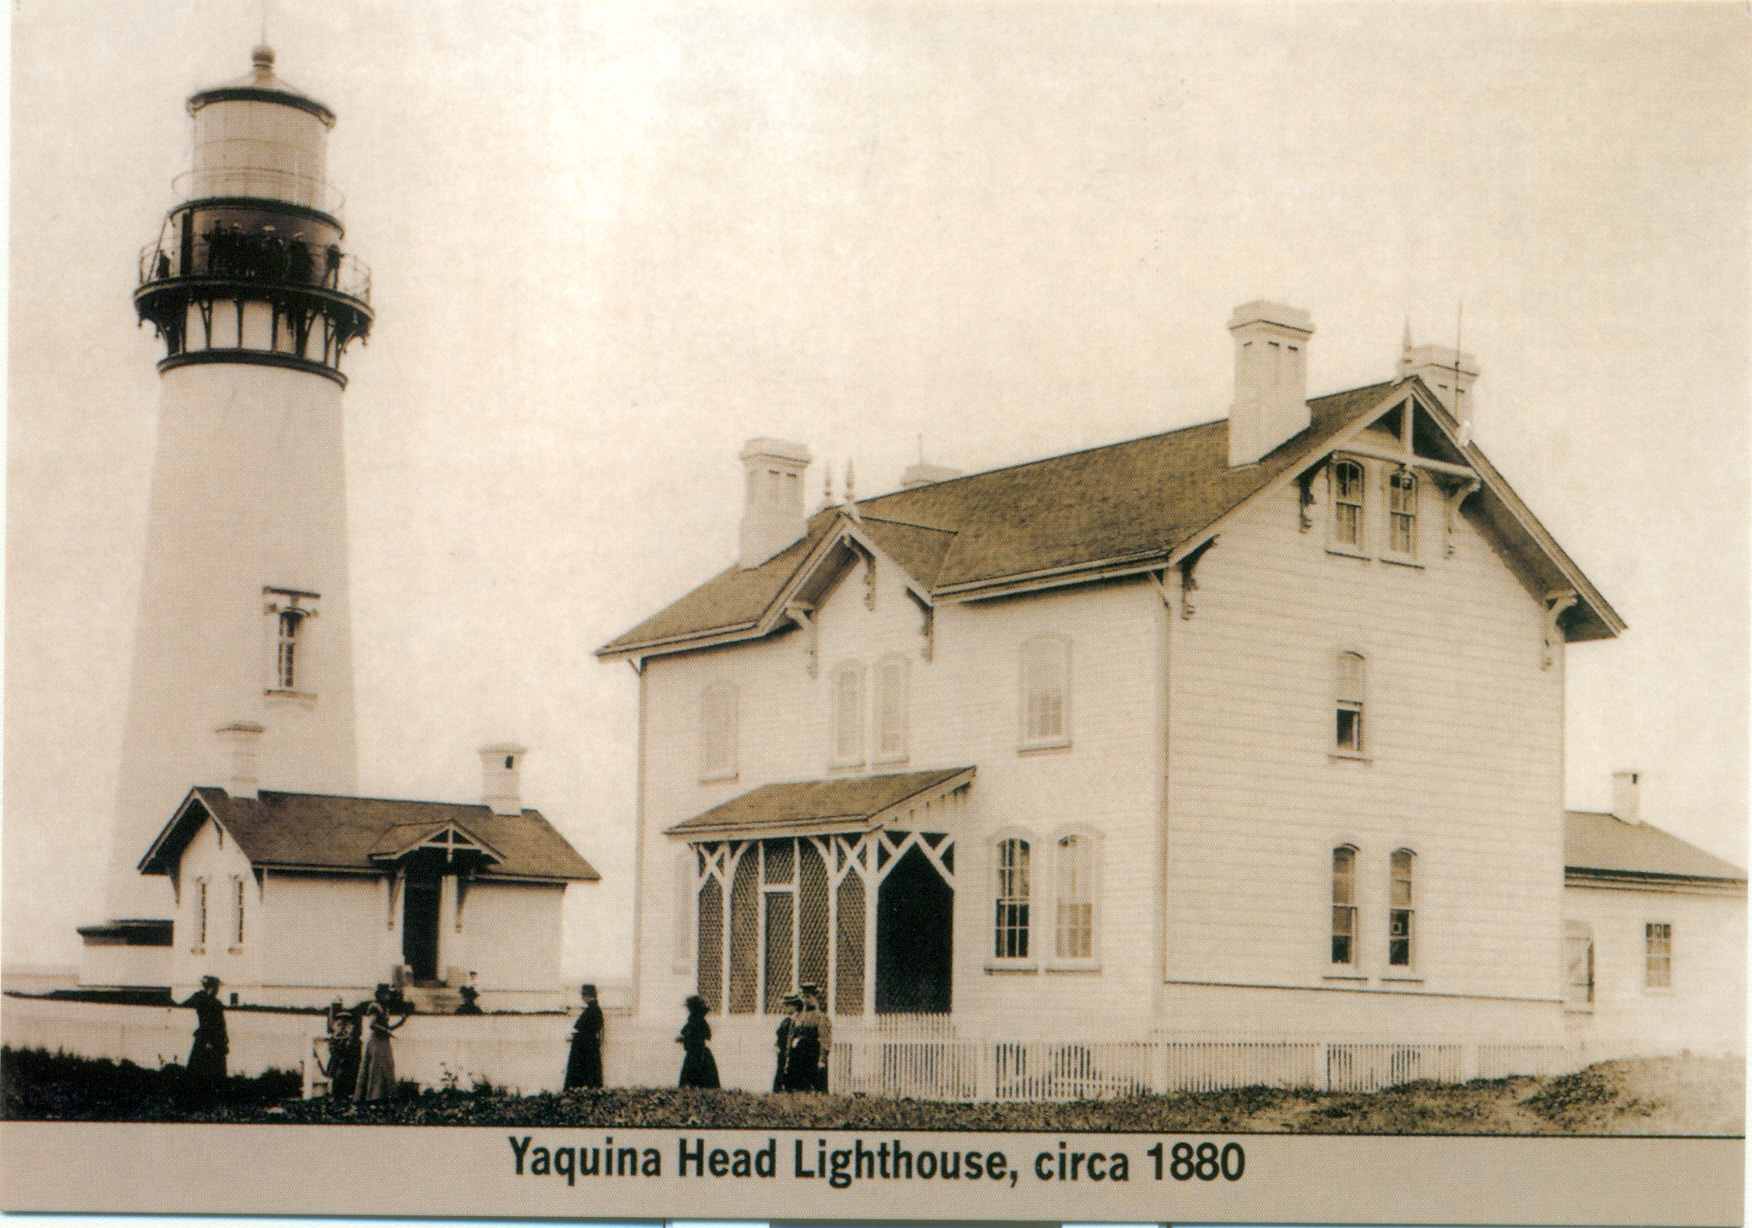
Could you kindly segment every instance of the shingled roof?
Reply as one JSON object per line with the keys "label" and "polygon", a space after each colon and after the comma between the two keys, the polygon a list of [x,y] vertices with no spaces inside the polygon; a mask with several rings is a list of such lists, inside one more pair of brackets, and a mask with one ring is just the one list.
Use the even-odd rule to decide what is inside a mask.
{"label": "shingled roof", "polygon": [[1702,880],[1722,884],[1747,884],[1747,872],[1659,829],[1643,823],[1628,823],[1608,813],[1569,811],[1565,817],[1565,874],[1572,878],[1613,878]]}
{"label": "shingled roof", "polygon": [[667,829],[665,834],[695,840],[729,836],[756,837],[875,830],[890,814],[936,800],[969,784],[976,773],[973,766],[924,771],[769,784],[761,786]]}
{"label": "shingled roof", "polygon": [[[1309,400],[1310,425],[1252,465],[1229,465],[1227,419],[859,500],[855,529],[895,561],[932,600],[963,600],[997,594],[1020,583],[1050,579],[1072,582],[1121,569],[1164,564],[1176,548],[1191,544],[1222,518],[1293,469],[1304,468],[1348,430],[1388,409],[1415,388],[1428,413],[1446,419],[1439,402],[1415,375]],[[804,538],[757,567],[732,566],[598,650],[602,657],[638,656],[775,630],[775,603],[849,517],[831,507],[809,518]],[[1489,501],[1486,515],[1518,553],[1542,559],[1541,568],[1554,587],[1576,587],[1583,597],[1567,628],[1574,639],[1615,635],[1623,624],[1472,443],[1456,447],[1483,477]]]}
{"label": "shingled roof", "polygon": [[453,826],[493,854],[493,860],[476,875],[479,880],[560,881],[597,881],[600,876],[538,811],[526,809],[516,816],[494,814],[487,806],[263,791],[255,798],[233,798],[222,788],[195,787],[140,862],[141,873],[167,874],[203,821],[210,816],[231,836],[254,867],[265,868],[381,873],[385,855],[399,852]]}

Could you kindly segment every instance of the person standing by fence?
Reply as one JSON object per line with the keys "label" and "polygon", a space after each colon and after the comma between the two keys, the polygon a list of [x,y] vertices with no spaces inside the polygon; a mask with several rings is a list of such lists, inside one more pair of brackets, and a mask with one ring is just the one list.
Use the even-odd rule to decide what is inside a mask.
{"label": "person standing by fence", "polygon": [[810,984],[803,987],[805,998],[815,1006],[818,1015],[817,1030],[817,1053],[816,1066],[811,1073],[813,1090],[828,1092],[828,1070],[832,1046],[832,1022],[827,1007],[825,995],[818,985]]}
{"label": "person standing by fence", "polygon": [[789,1054],[793,1029],[801,1007],[801,996],[794,993],[785,994],[782,1000],[784,1012],[776,1031],[776,1047],[777,1053],[772,1090],[777,1093],[788,1089],[787,1075]]}
{"label": "person standing by fence", "polygon": [[685,1055],[679,1081],[679,1087],[705,1088],[716,1089],[720,1084],[715,1060],[707,1043],[711,1036],[711,1028],[706,1018],[707,1008],[705,1001],[697,994],[685,999],[688,1017],[677,1039],[683,1046]]}
{"label": "person standing by fence", "polygon": [[328,1059],[325,1064],[318,1053],[318,1068],[329,1081],[330,1096],[335,1099],[350,1098],[355,1090],[360,1062],[359,1020],[356,1014],[344,1007],[340,999],[336,998],[329,1007],[326,1039],[321,1043],[326,1044]]}
{"label": "person standing by fence", "polygon": [[580,987],[584,1005],[572,1034],[564,1088],[599,1088],[603,1085],[601,1048],[604,1026],[603,1014],[598,1003],[595,985],[586,983]]}
{"label": "person standing by fence", "polygon": [[191,1106],[212,1104],[221,1097],[227,1073],[228,1038],[223,1005],[217,997],[221,982],[215,975],[202,976],[200,989],[179,1005],[196,1010],[197,1024],[183,1082],[183,1101]]}
{"label": "person standing by fence", "polygon": [[802,996],[801,1010],[791,1030],[791,1045],[787,1063],[785,1085],[788,1090],[799,1091],[816,1090],[816,1069],[819,1061],[822,1015],[813,996],[806,988]]}
{"label": "person standing by fence", "polygon": [[395,1094],[396,1082],[391,1034],[406,1022],[409,1014],[405,1013],[394,1023],[389,1022],[389,1005],[392,999],[389,985],[380,982],[376,987],[374,999],[364,1010],[362,1022],[369,1031],[357,1080],[356,1101],[365,1102],[392,1098]]}

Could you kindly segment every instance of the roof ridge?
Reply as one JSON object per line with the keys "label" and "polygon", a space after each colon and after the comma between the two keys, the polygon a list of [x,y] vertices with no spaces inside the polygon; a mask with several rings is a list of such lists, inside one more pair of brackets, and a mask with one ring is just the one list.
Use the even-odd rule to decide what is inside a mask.
{"label": "roof ridge", "polygon": [[[285,797],[321,798],[359,802],[374,802],[399,805],[450,806],[481,810],[490,809],[485,802],[448,801],[442,800],[369,796],[361,794],[320,793],[301,791],[272,789],[258,789],[258,798],[265,793]],[[257,800],[232,796],[220,786],[196,786],[202,789],[212,789],[225,792],[228,799],[234,801]],[[538,809],[530,807],[521,807],[521,813],[541,813]]]}
{"label": "roof ridge", "polygon": [[[1229,415],[1186,425],[1185,426],[1052,454],[1045,456],[959,475],[917,487],[886,492],[857,501],[859,507],[878,501],[911,494],[920,489],[935,488],[994,474],[1168,437],[1229,422]],[[1407,376],[1342,390],[1307,399],[1305,403],[1311,406],[1319,402],[1357,394],[1379,388],[1384,389],[1416,377]]]}

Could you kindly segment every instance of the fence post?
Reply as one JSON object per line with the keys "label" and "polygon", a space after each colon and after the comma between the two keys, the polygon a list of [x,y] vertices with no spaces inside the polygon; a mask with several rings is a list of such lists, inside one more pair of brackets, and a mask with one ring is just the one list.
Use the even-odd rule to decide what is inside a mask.
{"label": "fence post", "polygon": [[1150,1089],[1152,1093],[1159,1095],[1166,1094],[1168,1082],[1168,1049],[1165,1040],[1159,1035],[1149,1039],[1149,1051]]}

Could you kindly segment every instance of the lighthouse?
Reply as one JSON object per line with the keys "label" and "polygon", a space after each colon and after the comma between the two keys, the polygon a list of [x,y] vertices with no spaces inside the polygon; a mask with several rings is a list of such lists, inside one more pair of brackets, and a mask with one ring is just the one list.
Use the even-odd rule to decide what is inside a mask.
{"label": "lighthouse", "polygon": [[140,872],[140,860],[167,817],[194,785],[225,787],[231,797],[254,797],[258,788],[343,796],[357,791],[342,404],[345,356],[372,326],[369,272],[347,247],[339,194],[326,179],[326,147],[335,114],[275,76],[273,50],[260,46],[247,76],[192,95],[192,166],[175,181],[178,201],[140,257],[136,310],[161,343],[159,425],[107,888],[108,924],[83,927],[86,984],[169,984],[166,965],[181,884]]}

